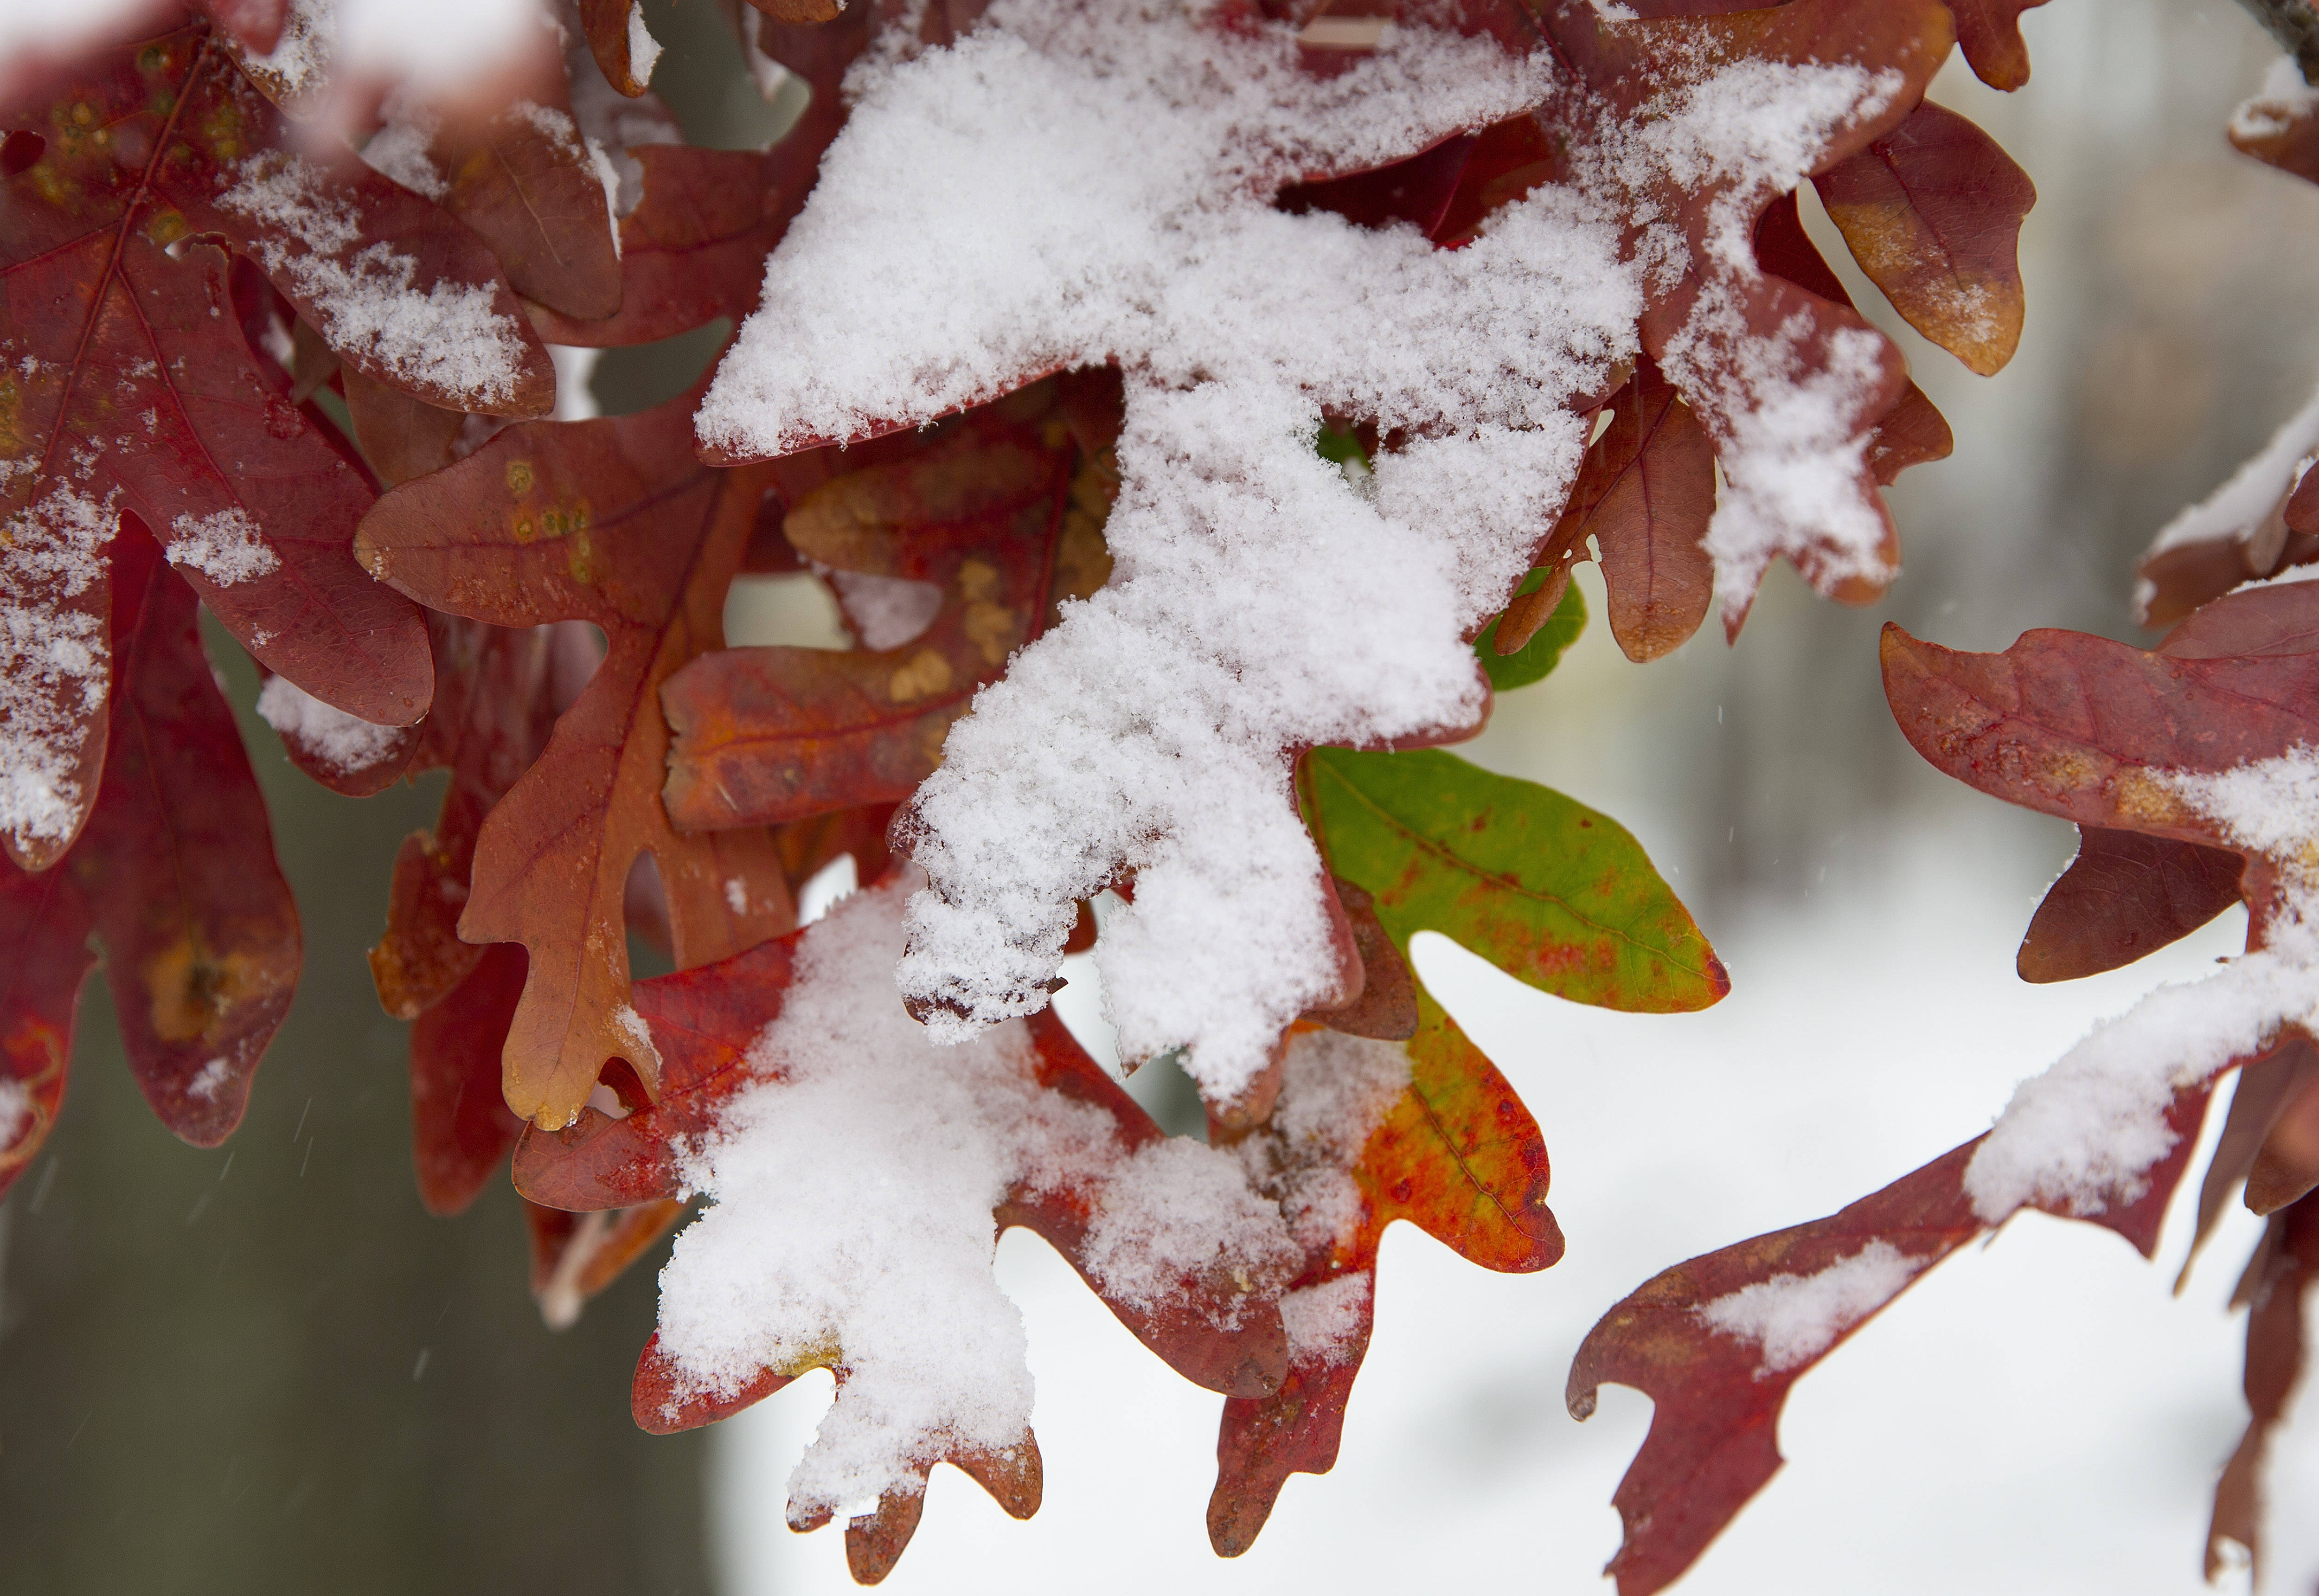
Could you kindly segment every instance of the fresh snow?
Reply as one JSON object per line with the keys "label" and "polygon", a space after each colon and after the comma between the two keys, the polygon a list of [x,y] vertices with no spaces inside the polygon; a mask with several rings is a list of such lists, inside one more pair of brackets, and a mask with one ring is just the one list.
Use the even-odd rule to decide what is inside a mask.
{"label": "fresh snow", "polygon": [[312,696],[285,677],[277,675],[267,679],[257,699],[256,711],[267,725],[311,760],[341,775],[362,769],[382,757],[403,728],[372,723],[351,715]]}
{"label": "fresh snow", "polygon": [[2252,141],[2278,137],[2288,131],[2294,122],[2319,112],[2319,88],[2307,82],[2294,57],[2283,54],[2270,64],[2260,92],[2236,107],[2228,127],[2233,138]]}
{"label": "fresh snow", "polygon": [[207,1060],[187,1084],[185,1090],[188,1096],[204,1102],[213,1102],[227,1085],[231,1072],[229,1059],[221,1056]]}
{"label": "fresh snow", "polygon": [[1696,1311],[1700,1318],[1719,1331],[1760,1344],[1763,1373],[1782,1372],[1818,1357],[1843,1332],[1894,1298],[1923,1267],[1924,1261],[1907,1255],[1880,1238],[1854,1254],[1806,1276],[1782,1272],[1703,1303]]}
{"label": "fresh snow", "polygon": [[[2236,540],[2249,536],[2273,512],[2319,451],[2319,391],[2280,426],[2269,442],[2207,498],[2179,512],[2153,538],[2143,558],[2186,546]],[[2136,608],[2144,612],[2156,590],[2146,579],[2137,585]]]}
{"label": "fresh snow", "polygon": [[2279,877],[2279,898],[2263,923],[2264,945],[2200,980],[2161,987],[2123,1015],[2102,1024],[2043,1074],[2023,1084],[1966,1168],[1963,1187],[1983,1222],[1996,1223],[2026,1203],[2059,1204],[2081,1216],[2131,1203],[2147,1189],[2146,1172],[2170,1150],[2177,1138],[2163,1119],[2175,1094],[2266,1046],[2288,1024],[2319,1030],[2319,750],[2300,746],[2287,754],[2218,772],[2152,771],[2152,788],[2214,823],[2226,841],[2266,857]]}
{"label": "fresh snow", "polygon": [[178,515],[170,525],[174,537],[164,550],[169,564],[192,569],[221,588],[268,575],[280,569],[281,560],[263,537],[257,524],[240,509],[230,509],[202,517]]}
{"label": "fresh snow", "polygon": [[[1548,64],[1421,27],[1396,26],[1339,77],[1308,76],[1286,26],[1214,28],[1200,9],[1120,0],[1062,9],[1004,0],[952,48],[874,52],[847,80],[856,107],[697,418],[704,442],[740,452],[777,452],[893,423],[924,423],[1051,369],[1117,362],[1127,379],[1121,493],[1106,527],[1115,576],[981,693],[916,801],[916,853],[932,885],[913,905],[899,982],[944,1041],[1042,1006],[1078,902],[1132,869],[1138,887],[1096,953],[1127,1058],[1178,1049],[1212,1102],[1243,1093],[1286,1023],[1337,988],[1320,867],[1288,796],[1286,751],[1310,744],[1374,744],[1476,723],[1488,699],[1465,638],[1505,596],[1567,489],[1585,439],[1575,412],[1633,350],[1645,273],[1680,268],[1681,238],[1657,238],[1625,260],[1614,216],[1627,191],[1665,171],[1701,184],[1793,184],[1831,123],[1892,88],[1854,68],[1737,68],[1669,90],[1651,128],[1593,160],[1577,187],[1548,186],[1501,212],[1471,246],[1443,252],[1407,227],[1366,231],[1326,212],[1288,216],[1269,203],[1286,183],[1378,165],[1539,103],[1553,90]],[[1830,432],[1855,370],[1838,369],[1745,413],[1731,514],[1718,522],[1728,561],[1769,558],[1774,515],[1828,518],[1860,446]],[[1324,405],[1407,433],[1362,491],[1312,450]],[[1872,549],[1882,525],[1831,530]],[[1761,374],[1788,374],[1774,349]]]}
{"label": "fresh snow", "polygon": [[663,48],[646,27],[640,1],[629,10],[627,37],[630,76],[639,84],[648,84]]}
{"label": "fresh snow", "polygon": [[899,647],[921,635],[933,621],[943,604],[943,588],[932,582],[835,569],[817,564],[815,569],[834,589],[844,617],[863,647],[877,652]]}
{"label": "fresh snow", "polygon": [[1365,1331],[1372,1289],[1372,1276],[1366,1271],[1342,1276],[1322,1284],[1292,1291],[1281,1297],[1280,1311],[1293,1360],[1341,1365],[1353,1354]]}
{"label": "fresh snow", "polygon": [[1182,1138],[1125,1153],[1100,1110],[1039,1087],[1027,1032],[1019,1022],[988,1029],[961,1047],[937,1048],[904,1010],[885,973],[899,947],[913,870],[844,899],[799,940],[793,987],[748,1055],[756,1079],[728,1102],[717,1130],[681,1150],[689,1184],[713,1202],[679,1238],[661,1279],[660,1344],[689,1393],[732,1393],[766,1367],[792,1370],[835,1360],[844,1371],[836,1402],[790,1482],[790,1520],[861,1509],[885,1492],[915,1493],[925,1467],[949,1447],[1008,1448],[1025,1435],[1033,1397],[1021,1317],[993,1280],[994,1211],[1015,1188],[1093,1190],[1095,1214],[1086,1249],[1089,1270],[1123,1301],[1160,1306],[1202,1267],[1230,1261],[1259,1295],[1277,1295],[1296,1255],[1277,1211],[1251,1192],[1233,1156]]}
{"label": "fresh snow", "polygon": [[86,718],[103,708],[109,688],[110,653],[106,618],[64,607],[98,580],[118,521],[110,497],[101,501],[61,482],[0,525],[0,540],[10,556],[0,564],[0,828],[19,837],[54,843],[71,835],[85,806],[77,772],[86,737]]}
{"label": "fresh snow", "polygon": [[20,1080],[12,1077],[0,1077],[0,1152],[12,1149],[34,1110],[31,1090]]}
{"label": "fresh snow", "polygon": [[400,381],[423,383],[482,404],[511,397],[521,374],[523,348],[515,321],[492,308],[492,286],[438,281],[419,289],[419,261],[382,240],[365,244],[362,220],[351,203],[332,193],[321,170],[298,156],[275,152],[250,157],[232,168],[232,182],[216,196],[219,208],[258,224],[253,246],[267,272],[286,275],[295,291],[311,301],[324,338],[341,353],[374,362]]}

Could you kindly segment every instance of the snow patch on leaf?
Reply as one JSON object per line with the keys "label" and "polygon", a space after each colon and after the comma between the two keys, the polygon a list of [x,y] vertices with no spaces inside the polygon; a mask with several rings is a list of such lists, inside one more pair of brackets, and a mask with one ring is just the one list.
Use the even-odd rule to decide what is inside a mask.
{"label": "snow patch on leaf", "polygon": [[2287,1024],[2319,1029],[2319,751],[2306,746],[2219,772],[2151,771],[2149,780],[2215,824],[2227,841],[2267,860],[2278,874],[2280,892],[2261,920],[2264,945],[2199,981],[2161,987],[2117,1019],[2105,1023],[2043,1074],[2023,1084],[1968,1166],[1963,1183],[1979,1217],[1991,1224],[2032,1201],[2084,1216],[2131,1203],[2146,1190],[2145,1172],[2172,1150],[2176,1138],[2165,1116],[2175,1093],[2266,1047]]}
{"label": "snow patch on leaf", "polygon": [[0,1078],[0,1152],[13,1148],[33,1113],[33,1102],[31,1091],[21,1080],[12,1078]]}
{"label": "snow patch on leaf", "polygon": [[1365,1272],[1345,1275],[1322,1284],[1289,1292],[1280,1299],[1279,1309],[1293,1363],[1319,1363],[1333,1366],[1345,1362],[1351,1355],[1364,1328],[1373,1277]]}
{"label": "snow patch on leaf", "polygon": [[383,241],[365,243],[362,218],[351,202],[333,193],[322,170],[298,157],[275,152],[251,157],[233,169],[235,181],[216,198],[220,209],[248,218],[266,230],[254,242],[266,270],[286,275],[296,291],[313,302],[322,334],[333,347],[373,362],[403,382],[420,383],[484,403],[511,398],[523,374],[523,347],[515,321],[493,308],[493,288],[438,280],[419,288],[420,262]]}
{"label": "snow patch on leaf", "polygon": [[76,773],[86,737],[86,718],[103,706],[110,687],[110,651],[106,618],[65,608],[63,602],[85,592],[104,573],[104,550],[119,525],[110,494],[102,501],[61,483],[0,526],[0,542],[9,555],[0,565],[0,827],[20,836],[54,843],[71,834],[86,805]]}
{"label": "snow patch on leaf", "polygon": [[315,762],[343,775],[360,770],[383,757],[403,729],[365,721],[317,699],[284,676],[267,679],[257,699],[256,711],[266,724]]}
{"label": "snow patch on leaf", "polygon": [[2319,113],[2319,87],[2308,82],[2294,56],[2283,54],[2270,64],[2260,91],[2235,108],[2227,126],[2233,142],[2251,143],[2282,137],[2290,131],[2296,122]]}
{"label": "snow patch on leaf", "polygon": [[170,524],[174,537],[165,548],[165,556],[172,565],[189,567],[221,588],[267,575],[281,568],[279,557],[265,539],[258,526],[243,510],[230,509],[204,516],[180,515]]}
{"label": "snow patch on leaf", "polygon": [[661,1282],[660,1346],[676,1370],[681,1396],[734,1393],[761,1372],[833,1365],[842,1373],[835,1402],[790,1481],[790,1521],[860,1507],[891,1491],[915,1492],[923,1467],[955,1446],[1006,1448],[1022,1440],[1033,1402],[1022,1318],[993,1279],[994,1212],[1015,1189],[1086,1191],[1107,1239],[1093,1247],[1091,1272],[1141,1302],[1166,1303],[1185,1276],[1218,1258],[1282,1259],[1293,1254],[1277,1217],[1249,1194],[1230,1155],[1188,1141],[1161,1142],[1128,1155],[1103,1111],[1039,1087],[1030,1040],[1019,1023],[990,1028],[962,1046],[938,1050],[903,1009],[886,975],[899,942],[911,873],[847,898],[802,936],[785,1006],[749,1050],[754,1080],[730,1099],[715,1131],[681,1150],[688,1184],[713,1202],[678,1240]]}
{"label": "snow patch on leaf", "polygon": [[627,23],[628,68],[630,75],[639,85],[648,83],[663,48],[649,31],[643,15],[642,5],[638,4],[630,8]]}
{"label": "snow patch on leaf", "polygon": [[1695,1310],[1702,1320],[1718,1331],[1757,1342],[1763,1349],[1762,1372],[1776,1374],[1816,1359],[1845,1330],[1889,1302],[1908,1285],[1924,1264],[1879,1238],[1857,1252],[1806,1276],[1782,1272],[1710,1301]]}
{"label": "snow patch on leaf", "polygon": [[231,1066],[227,1059],[221,1056],[207,1060],[188,1083],[185,1089],[188,1096],[205,1103],[213,1102],[228,1084],[231,1074]]}

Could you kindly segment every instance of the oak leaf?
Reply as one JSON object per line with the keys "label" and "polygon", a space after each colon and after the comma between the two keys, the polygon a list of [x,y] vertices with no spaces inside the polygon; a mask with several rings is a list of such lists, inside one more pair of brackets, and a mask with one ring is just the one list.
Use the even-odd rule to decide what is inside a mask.
{"label": "oak leaf", "polygon": [[41,1144],[59,1106],[71,1052],[76,998],[96,957],[88,950],[92,933],[102,951],[123,1049],[141,1090],[163,1123],[192,1144],[214,1147],[240,1122],[254,1069],[288,1009],[300,966],[300,927],[288,887],[276,864],[264,802],[196,631],[194,597],[132,517],[116,537],[109,623],[114,656],[105,773],[89,823],[62,861],[38,875],[0,863],[0,895],[8,906],[0,1004],[0,1188],[15,1177]]}
{"label": "oak leaf", "polygon": [[673,733],[665,798],[672,821],[690,829],[793,821],[830,810],[906,799],[939,761],[943,739],[979,687],[999,673],[1015,649],[1043,632],[1072,548],[1066,537],[1077,454],[1069,429],[1050,413],[1051,385],[1042,385],[944,428],[934,438],[905,434],[846,451],[861,465],[802,493],[783,521],[788,542],[817,565],[882,580],[932,584],[941,602],[922,632],[889,648],[847,651],[785,647],[738,648],[704,656],[672,677],[663,692]]}
{"label": "oak leaf", "polygon": [[2,825],[13,859],[38,869],[62,853],[94,799],[103,747],[104,548],[122,509],[133,509],[161,538],[209,607],[261,662],[338,708],[374,722],[408,725],[424,711],[432,686],[419,612],[361,574],[346,546],[371,491],[347,451],[244,344],[226,258],[208,239],[254,263],[350,367],[443,404],[523,414],[548,408],[553,373],[496,264],[480,241],[447,213],[370,171],[351,155],[296,152],[280,116],[203,26],[193,26],[92,55],[51,73],[5,111],[12,155],[0,196],[0,293],[6,294],[10,374],[0,388],[0,451],[12,462],[0,501],[13,543],[39,555],[15,561],[9,600],[86,645],[83,656],[11,659],[10,736],[33,761]]}
{"label": "oak leaf", "polygon": [[754,525],[765,473],[708,468],[692,458],[689,394],[633,417],[511,428],[451,467],[391,491],[364,519],[356,549],[374,575],[436,609],[506,627],[582,619],[604,630],[610,651],[578,699],[557,721],[545,750],[481,825],[471,894],[458,925],[463,940],[522,942],[531,953],[527,987],[507,1043],[505,1089],[510,1108],[546,1127],[571,1123],[610,1059],[624,1059],[652,1090],[659,1060],[629,1002],[624,899],[631,865],[650,852],[666,891],[679,964],[709,963],[790,926],[789,891],[769,835],[755,829],[691,838],[673,831],[658,798],[670,738],[658,689],[685,662],[722,646],[722,601]]}

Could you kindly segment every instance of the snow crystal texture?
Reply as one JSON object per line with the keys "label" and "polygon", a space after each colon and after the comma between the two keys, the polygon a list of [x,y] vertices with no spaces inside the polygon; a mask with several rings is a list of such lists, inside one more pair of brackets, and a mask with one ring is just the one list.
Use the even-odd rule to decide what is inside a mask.
{"label": "snow crystal texture", "polygon": [[1826,1351],[1843,1332],[1884,1305],[1908,1285],[1924,1265],[1880,1238],[1854,1254],[1806,1276],[1782,1272],[1708,1302],[1696,1309],[1700,1317],[1716,1330],[1760,1344],[1763,1350],[1762,1371],[1774,1374],[1806,1364]]}

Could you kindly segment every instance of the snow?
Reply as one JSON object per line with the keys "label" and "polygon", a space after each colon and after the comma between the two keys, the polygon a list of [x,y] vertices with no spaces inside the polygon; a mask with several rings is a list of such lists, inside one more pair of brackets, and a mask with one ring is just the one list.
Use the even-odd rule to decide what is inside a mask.
{"label": "snow", "polygon": [[213,1102],[227,1085],[230,1078],[231,1069],[229,1059],[221,1056],[207,1060],[186,1085],[186,1096],[206,1102]]}
{"label": "snow", "polygon": [[1701,1319],[1720,1332],[1757,1342],[1764,1351],[1760,1373],[1780,1372],[1808,1363],[1824,1352],[1843,1331],[1885,1304],[1908,1285],[1925,1264],[1878,1238],[1854,1254],[1806,1276],[1782,1272],[1703,1303],[1695,1311]]}
{"label": "snow", "polygon": [[[1811,165],[1828,131],[1847,118],[1884,105],[1903,86],[1899,73],[1742,60],[1696,84],[1673,81],[1627,125],[1607,118],[1602,146],[1579,157],[1584,179],[1638,218],[1658,212],[1652,187],[1671,178],[1689,190],[1712,192],[1706,248],[1713,268],[1698,273],[1701,293],[1692,311],[1659,358],[1664,371],[1697,403],[1709,399],[1730,432],[1717,449],[1723,487],[1706,539],[1728,618],[1743,612],[1773,557],[1818,551],[1814,569],[1827,577],[1884,580],[1892,574],[1881,553],[1886,523],[1857,489],[1867,439],[1859,424],[1863,401],[1878,382],[1883,340],[1868,329],[1838,329],[1826,340],[1824,365],[1816,366],[1800,320],[1765,340],[1750,327],[1740,289],[1756,279],[1750,231],[1766,185],[1785,190]],[[1671,281],[1693,262],[1673,225],[1660,221],[1645,228],[1641,255],[1656,280]]]}
{"label": "snow", "polygon": [[118,527],[111,497],[99,500],[61,482],[0,526],[0,540],[10,555],[0,565],[0,828],[19,837],[55,843],[72,834],[88,796],[81,791],[77,772],[86,737],[85,717],[103,708],[109,687],[110,650],[106,618],[63,607],[87,591],[104,572],[104,551]]}
{"label": "snow", "polygon": [[483,76],[519,47],[527,29],[539,25],[536,9],[525,0],[291,0],[280,39],[272,53],[251,58],[252,65],[280,80],[293,104],[302,113],[312,109],[334,80],[346,83],[408,80],[430,86],[454,86]]}
{"label": "snow", "polygon": [[[2230,541],[2249,536],[2273,512],[2319,450],[2319,391],[2280,426],[2270,440],[2207,498],[2181,510],[2160,530],[2143,558],[2189,545]],[[2146,580],[2137,586],[2137,609],[2145,612],[2155,590]]]}
{"label": "snow", "polygon": [[257,522],[239,509],[229,509],[205,516],[178,515],[170,525],[174,537],[163,551],[170,564],[192,568],[216,586],[224,587],[271,574],[281,567],[280,558],[265,540]]}
{"label": "snow", "polygon": [[628,50],[630,76],[639,84],[648,84],[663,48],[648,30],[643,14],[641,0],[631,6],[628,16]]}
{"label": "snow", "polygon": [[312,301],[325,340],[342,353],[374,363],[401,382],[420,383],[485,404],[511,398],[522,371],[523,347],[515,321],[492,308],[493,287],[440,280],[418,288],[419,262],[383,241],[365,244],[362,219],[349,202],[333,194],[322,172],[299,156],[272,152],[251,157],[231,168],[232,182],[216,196],[219,208],[258,224],[253,248],[268,273],[286,275],[294,291]]}
{"label": "snow", "polygon": [[[1644,271],[1671,269],[1679,239],[1629,262],[1607,216],[1628,185],[1670,169],[1702,183],[1793,182],[1827,122],[1890,88],[1852,68],[1735,68],[1669,92],[1657,124],[1594,166],[1597,189],[1548,186],[1500,212],[1469,248],[1440,252],[1409,228],[1363,231],[1324,212],[1293,217],[1269,208],[1283,183],[1380,164],[1543,100],[1550,69],[1480,41],[1398,25],[1336,77],[1306,76],[1286,26],[1211,28],[1200,11],[1122,0],[1064,9],[1003,0],[955,47],[874,56],[847,79],[857,106],[697,418],[704,443],[771,453],[888,423],[924,422],[1051,368],[1118,361],[1127,378],[1121,494],[1106,527],[1115,575],[980,694],[916,799],[914,851],[932,886],[913,906],[900,985],[945,1041],[1042,1006],[1078,901],[1132,868],[1139,891],[1099,954],[1126,1056],[1141,1060],[1178,1048],[1212,1102],[1244,1092],[1286,1023],[1336,990],[1318,862],[1288,800],[1284,750],[1315,743],[1371,744],[1477,720],[1487,697],[1464,639],[1504,596],[1569,484],[1584,437],[1572,410],[1634,347]],[[1827,437],[1856,371],[1839,361],[1833,373],[1748,413],[1732,527],[1829,511],[1813,474],[1857,464],[1858,445]],[[1410,434],[1362,493],[1311,449],[1324,403]],[[1362,617],[1365,648],[1349,650],[1334,618]]]}
{"label": "snow", "polygon": [[2319,113],[2319,88],[2307,82],[2293,56],[2282,55],[2270,64],[2260,92],[2235,108],[2228,128],[2233,140],[2252,142],[2278,137],[2287,132],[2295,122]]}
{"label": "snow", "polygon": [[2162,1116],[2175,1094],[2269,1044],[2285,1025],[2319,1023],[2319,751],[2302,746],[2284,755],[2214,773],[2164,771],[2144,773],[2153,791],[2214,822],[2224,840],[2265,857],[2280,876],[2280,897],[2264,923],[2264,945],[2197,982],[2161,987],[2124,1015],[2099,1026],[2044,1074],[2024,1083],[1967,1168],[1963,1186],[1980,1217],[1993,1224],[2027,1202],[2059,1203],[2079,1214],[2097,1213],[2141,1195],[2147,1169],[2171,1149],[2175,1138]]}
{"label": "snow", "polygon": [[1332,1365],[1342,1363],[1354,1351],[1364,1330],[1371,1293],[1371,1276],[1363,1271],[1285,1294],[1279,1305],[1292,1358],[1298,1362],[1319,1361]]}
{"label": "snow", "polygon": [[406,87],[390,93],[381,106],[382,125],[362,147],[362,160],[383,176],[429,199],[440,201],[449,194],[449,183],[435,164],[429,148],[441,129],[441,117]]}
{"label": "snow", "polygon": [[0,1077],[0,1151],[14,1147],[33,1109],[32,1094],[22,1081],[12,1077]]}
{"label": "snow", "polygon": [[286,677],[275,675],[266,680],[255,704],[259,717],[308,758],[341,775],[359,770],[381,758],[402,733],[402,728],[372,723],[351,715],[312,696]]}
{"label": "snow", "polygon": [[1127,1301],[1161,1306],[1195,1274],[1226,1255],[1249,1263],[1251,1286],[1277,1293],[1294,1252],[1277,1213],[1251,1194],[1232,1156],[1180,1138],[1124,1154],[1100,1110],[1038,1087],[1027,1035],[1019,1023],[989,1029],[962,1046],[938,1050],[904,1011],[887,978],[914,871],[843,900],[802,937],[786,1006],[750,1049],[754,1082],[729,1101],[716,1131],[681,1151],[690,1185],[714,1201],[679,1238],[661,1280],[660,1343],[687,1393],[733,1393],[760,1371],[843,1361],[838,1398],[790,1483],[790,1521],[860,1509],[886,1492],[915,1493],[925,1465],[952,1446],[1006,1448],[1023,1439],[1033,1397],[1020,1315],[993,1278],[994,1210],[1015,1187],[1091,1189],[1096,1212],[1087,1249],[1089,1269]]}
{"label": "snow", "polygon": [[[1611,1385],[1590,1422],[1570,1420],[1561,1393],[1571,1355],[1598,1316],[1663,1265],[1827,1213],[1981,1132],[2014,1082],[2159,980],[2196,976],[2243,933],[2238,912],[2140,964],[2065,985],[2020,983],[2012,959],[2030,903],[2070,848],[2065,827],[1979,802],[1881,827],[1872,867],[1836,870],[1808,902],[1724,898],[1707,926],[1737,983],[1724,1004],[1691,1015],[1623,1014],[1548,997],[1431,935],[1412,949],[1418,974],[1503,1070],[1544,1125],[1554,1162],[1553,1208],[1571,1244],[1557,1267],[1526,1276],[1480,1270],[1408,1225],[1386,1231],[1375,1288],[1376,1325],[1332,1473],[1290,1480],[1260,1540],[1243,1558],[1216,1560],[1204,1530],[1223,1399],[1187,1385],[1132,1339],[1044,1242],[1016,1231],[998,1247],[997,1276],[1026,1321],[1046,1492],[1037,1518],[1016,1524],[965,1480],[937,1474],[916,1537],[880,1595],[1005,1596],[1082,1591],[1094,1566],[1118,1596],[1495,1589],[1595,1592],[1620,1532],[1610,1499],[1653,1418],[1647,1398]],[[2244,1326],[2224,1304],[2262,1223],[2233,1202],[2183,1297],[2170,1296],[2196,1205],[2178,1196],[2154,1266],[2106,1231],[2030,1213],[1934,1269],[1792,1388],[1778,1431],[1786,1465],[1675,1589],[1692,1596],[1868,1590],[1899,1596],[2044,1596],[2061,1591],[2196,1596],[2214,1475],[2246,1422],[2239,1385]],[[816,1378],[709,1431],[713,1547],[731,1596],[840,1596],[852,1590],[839,1534],[793,1535],[767,1510],[830,1401]],[[1630,820],[1657,857],[1695,877],[1717,852],[1663,792],[1655,825],[1646,766],[1626,772],[1593,745],[1548,747],[1530,726],[1496,746],[1557,762],[1538,775]],[[1634,724],[1636,699],[1592,705],[1602,681],[1556,678],[1536,726]],[[1711,725],[1720,650],[1671,667]],[[1599,627],[1603,668],[1664,692],[1666,667],[1632,672]]]}
{"label": "snow", "polygon": [[816,569],[834,588],[844,615],[863,648],[880,651],[899,647],[922,634],[939,612],[943,598],[942,587],[931,582],[834,569],[816,565]]}

